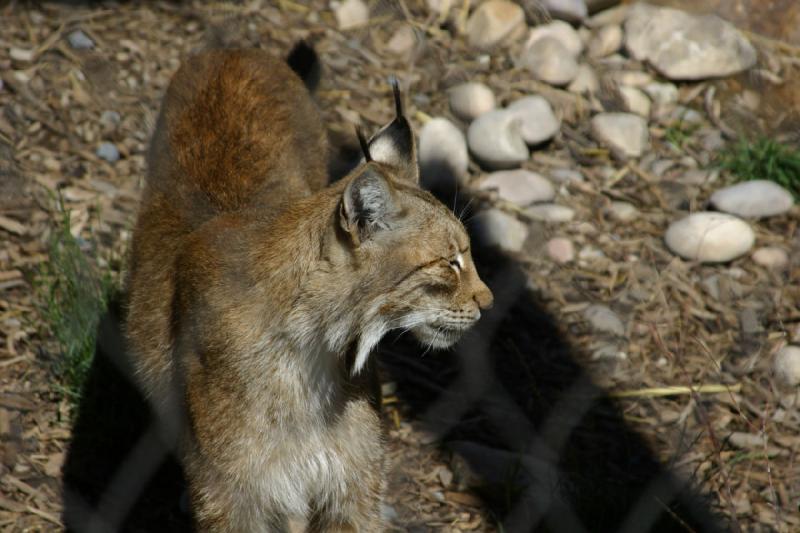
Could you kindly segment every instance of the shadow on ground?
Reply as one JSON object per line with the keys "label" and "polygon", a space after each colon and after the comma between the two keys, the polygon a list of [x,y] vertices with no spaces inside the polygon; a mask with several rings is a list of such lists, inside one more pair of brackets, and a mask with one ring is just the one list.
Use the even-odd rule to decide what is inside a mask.
{"label": "shadow on ground", "polygon": [[[390,379],[398,384],[397,396],[411,408],[413,419],[439,438],[443,448],[461,456],[481,479],[476,490],[506,532],[551,531],[626,532],[723,531],[720,520],[709,511],[709,500],[679,479],[657,460],[640,435],[626,425],[620,407],[606,396],[577,362],[575,350],[526,284],[526,277],[519,264],[495,250],[482,248],[476,231],[471,231],[474,257],[480,274],[495,294],[495,307],[484,315],[477,327],[450,351],[420,356],[422,350],[407,336],[386,339],[381,346],[381,362]],[[439,188],[432,191],[447,205],[453,205],[457,192],[446,169],[423,169],[424,175],[438,175]],[[470,204],[463,195],[455,201],[457,212]]]}
{"label": "shadow on ground", "polygon": [[[476,490],[506,532],[550,531],[571,532],[722,531],[703,497],[678,479],[659,463],[641,437],[624,423],[620,408],[593,383],[576,360],[575,351],[529,288],[519,264],[494,250],[483,249],[473,237],[473,254],[480,272],[495,293],[495,306],[454,350],[421,356],[422,349],[407,337],[387,339],[380,348],[381,363],[389,377],[398,384],[398,395],[410,408],[414,419],[441,438],[442,447],[461,456],[480,479]],[[120,338],[119,305],[108,313],[100,327],[97,355],[83,395],[64,472],[65,518],[69,530],[78,532],[123,531],[147,532],[191,530],[190,517],[181,507],[185,484],[181,469],[154,429],[148,407],[135,387]],[[450,206],[456,193],[450,186],[433,191]],[[466,205],[462,196],[455,204]]]}
{"label": "shadow on ground", "polygon": [[95,357],[81,399],[63,472],[64,494],[64,521],[68,531],[79,533],[94,533],[118,531],[135,532],[191,532],[191,521],[185,505],[181,506],[185,484],[181,468],[167,445],[159,436],[148,406],[134,383],[130,363],[124,351],[120,326],[120,305],[116,301],[100,323]]}

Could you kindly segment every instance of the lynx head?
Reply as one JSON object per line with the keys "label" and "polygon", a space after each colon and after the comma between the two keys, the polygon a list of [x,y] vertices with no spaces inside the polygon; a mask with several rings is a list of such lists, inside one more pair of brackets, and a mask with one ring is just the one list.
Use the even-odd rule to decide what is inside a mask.
{"label": "lynx head", "polygon": [[399,92],[395,84],[396,118],[368,141],[360,136],[365,159],[348,177],[339,208],[339,225],[343,239],[353,255],[355,265],[362,270],[362,285],[358,297],[367,304],[358,326],[360,332],[353,372],[358,372],[363,366],[370,351],[387,331],[397,329],[411,331],[421,343],[434,348],[446,348],[455,343],[481,316],[481,311],[492,306],[493,295],[479,277],[472,259],[468,235],[459,219],[431,194],[418,188],[419,175],[413,131],[403,113]]}

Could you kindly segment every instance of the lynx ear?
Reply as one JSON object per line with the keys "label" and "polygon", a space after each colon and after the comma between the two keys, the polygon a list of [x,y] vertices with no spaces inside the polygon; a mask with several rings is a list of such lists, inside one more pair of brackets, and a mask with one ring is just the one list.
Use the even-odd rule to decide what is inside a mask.
{"label": "lynx ear", "polygon": [[385,126],[368,141],[369,152],[373,160],[394,167],[398,174],[398,178],[417,184],[419,183],[419,173],[414,135],[409,122],[403,112],[402,99],[397,81],[393,80],[392,84],[396,111],[396,117],[392,122]]}
{"label": "lynx ear", "polygon": [[365,170],[352,179],[345,189],[340,208],[340,225],[351,235],[356,245],[367,239],[376,232],[389,228],[395,209],[392,189],[390,183],[375,169],[367,166]]}

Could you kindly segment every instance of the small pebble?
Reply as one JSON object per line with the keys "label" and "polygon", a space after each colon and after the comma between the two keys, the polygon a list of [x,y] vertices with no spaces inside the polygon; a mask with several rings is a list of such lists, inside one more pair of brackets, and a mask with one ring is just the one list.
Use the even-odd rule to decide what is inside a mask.
{"label": "small pebble", "polygon": [[544,222],[555,223],[559,223],[568,222],[574,219],[575,215],[575,211],[568,207],[556,204],[538,204],[527,208],[524,213],[535,220]]}
{"label": "small pebble", "polygon": [[782,248],[775,246],[768,246],[756,249],[752,255],[753,261],[758,264],[767,268],[779,270],[783,269],[789,265],[789,257],[786,251]]}
{"label": "small pebble", "polygon": [[335,15],[339,30],[346,30],[366,25],[369,19],[369,7],[361,0],[343,0],[335,9]]}
{"label": "small pebble", "polygon": [[596,139],[618,153],[626,157],[639,157],[649,146],[649,133],[647,123],[643,118],[637,115],[628,113],[600,113],[591,119],[591,129]]}
{"label": "small pebble", "polygon": [[100,158],[111,163],[113,163],[119,160],[120,156],[119,150],[117,148],[113,143],[107,142],[102,142],[99,146],[96,151],[96,155]]}
{"label": "small pebble", "polygon": [[470,221],[476,231],[476,236],[483,245],[497,247],[504,251],[513,252],[520,251],[528,235],[528,226],[520,221],[515,217],[498,209],[490,209],[479,213]]}
{"label": "small pebble", "polygon": [[463,120],[467,121],[471,121],[485,113],[494,110],[496,106],[496,100],[493,92],[489,87],[482,83],[478,82],[468,82],[455,86],[449,90],[449,99],[450,107],[454,114]]}
{"label": "small pebble", "polygon": [[578,68],[575,58],[559,40],[549,36],[540,38],[524,50],[518,66],[528,69],[536,79],[557,86],[564,86],[573,80],[577,74]]}
{"label": "small pebble", "polygon": [[645,93],[634,87],[622,86],[618,89],[624,103],[626,110],[641,116],[645,118],[649,118],[651,110],[651,102]]}
{"label": "small pebble", "polygon": [[518,169],[490,173],[487,178],[480,183],[480,190],[496,190],[499,197],[506,201],[511,202],[523,207],[534,203],[551,201],[555,196],[555,189],[549,181],[537,173],[523,169]]}
{"label": "small pebble", "polygon": [[778,381],[783,385],[793,387],[800,385],[800,346],[788,345],[782,348],[776,353],[773,365],[773,370]]}
{"label": "small pebble", "polygon": [[407,24],[402,24],[395,32],[386,44],[386,49],[389,53],[400,56],[407,54],[412,50],[417,41],[417,40],[413,27]]}
{"label": "small pebble", "polygon": [[468,20],[466,26],[467,38],[470,46],[483,50],[492,48],[516,36],[519,32],[524,30],[525,22],[525,15],[523,9],[517,4],[507,0],[489,0],[482,3],[473,13]]}
{"label": "small pebble", "polygon": [[610,25],[600,28],[590,41],[588,47],[588,56],[594,58],[604,57],[617,52],[622,45],[623,39],[623,35],[622,28],[618,25]]}
{"label": "small pebble", "polygon": [[625,332],[625,328],[619,316],[606,305],[598,304],[593,304],[584,311],[584,317],[590,324],[595,331],[603,333],[608,333],[617,336],[624,336]]}
{"label": "small pebble", "polygon": [[540,25],[532,28],[525,43],[525,48],[529,48],[538,40],[545,37],[550,37],[560,42],[564,47],[573,57],[577,57],[583,50],[583,44],[578,33],[571,25],[559,20],[556,20],[547,24]]}
{"label": "small pebble", "polygon": [[92,39],[87,36],[82,30],[76,30],[71,32],[67,35],[67,39],[69,44],[73,49],[84,50],[90,49],[94,48],[95,44]]}
{"label": "small pebble", "polygon": [[671,83],[663,83],[654,82],[644,85],[642,88],[656,105],[663,106],[672,105],[678,102],[679,95],[677,87]]}
{"label": "small pebble", "polygon": [[574,78],[567,87],[568,91],[579,94],[588,94],[598,92],[600,85],[599,80],[592,67],[586,64],[580,64],[577,69],[577,72]]}
{"label": "small pebble", "polygon": [[35,57],[35,52],[31,50],[24,49],[15,47],[11,47],[8,52],[9,56],[12,60],[17,61],[23,63],[31,62]]}
{"label": "small pebble", "polygon": [[515,115],[520,120],[520,133],[524,141],[529,145],[537,145],[552,138],[559,132],[561,125],[560,121],[555,115],[552,108],[547,100],[540,96],[529,96],[517,100],[508,106],[507,110]]}
{"label": "small pebble", "polygon": [[572,242],[568,239],[560,237],[556,237],[549,240],[546,244],[546,250],[549,257],[555,262],[559,264],[565,264],[574,260],[575,252]]}
{"label": "small pebble", "polygon": [[118,126],[121,120],[121,116],[118,112],[111,110],[103,111],[100,117],[100,122],[102,125],[110,128]]}
{"label": "small pebble", "polygon": [[740,183],[718,190],[710,197],[710,203],[718,210],[746,218],[760,218],[784,214],[792,208],[794,201],[792,194],[787,190],[776,183],[766,180],[754,180]]}
{"label": "small pebble", "polygon": [[666,245],[673,252],[688,260],[696,260],[708,263],[726,262],[734,259],[748,252],[752,247],[755,240],[755,234],[748,224],[740,219],[728,214],[712,212],[697,212],[670,224],[665,236]]}
{"label": "small pebble", "polygon": [[581,182],[585,181],[583,174],[579,171],[567,168],[554,168],[549,171],[549,176],[555,181],[560,183]]}
{"label": "small pebble", "polygon": [[612,201],[609,208],[610,215],[616,220],[622,222],[629,222],[635,220],[639,213],[635,206],[627,202],[619,201]]}
{"label": "small pebble", "polygon": [[528,148],[521,134],[521,122],[515,113],[506,110],[495,110],[483,114],[470,124],[467,134],[467,139],[470,150],[483,166],[490,169],[514,168],[529,158]]}

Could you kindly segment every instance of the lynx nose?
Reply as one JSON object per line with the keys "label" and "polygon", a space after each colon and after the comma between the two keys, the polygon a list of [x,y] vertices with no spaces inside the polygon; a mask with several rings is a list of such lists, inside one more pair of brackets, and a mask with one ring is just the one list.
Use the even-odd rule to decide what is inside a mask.
{"label": "lynx nose", "polygon": [[[491,291],[483,282],[479,280],[478,283],[479,284],[478,288],[474,294],[473,297],[478,306],[480,310],[486,310],[490,309],[493,305],[493,295]],[[478,316],[480,316],[480,312],[478,312]]]}

